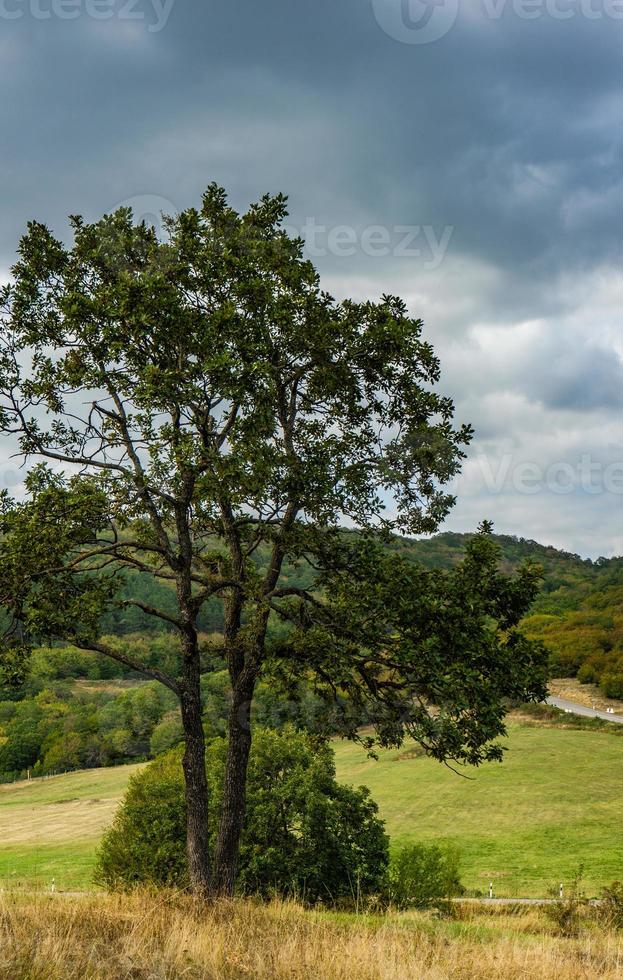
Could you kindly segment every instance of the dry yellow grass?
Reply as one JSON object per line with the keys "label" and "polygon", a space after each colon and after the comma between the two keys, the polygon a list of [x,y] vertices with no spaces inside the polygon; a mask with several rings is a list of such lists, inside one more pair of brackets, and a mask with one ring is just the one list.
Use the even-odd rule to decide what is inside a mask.
{"label": "dry yellow grass", "polygon": [[107,769],[87,770],[47,779],[35,779],[0,786],[0,839],[3,845],[27,843],[34,846],[59,842],[68,843],[78,840],[96,840],[110,823],[123,795],[129,776],[141,767],[135,765]]}
{"label": "dry yellow grass", "polygon": [[556,938],[548,921],[535,908],[514,916],[507,912],[491,915],[468,909],[463,921],[447,923],[416,914],[377,917],[334,916],[310,912],[292,904],[276,903],[266,906],[240,901],[201,906],[182,896],[48,896],[5,893],[0,899],[0,979],[9,980],[222,980],[238,978],[340,980],[483,980],[577,980],[621,978],[623,969],[623,941],[616,935],[591,929],[579,940]]}

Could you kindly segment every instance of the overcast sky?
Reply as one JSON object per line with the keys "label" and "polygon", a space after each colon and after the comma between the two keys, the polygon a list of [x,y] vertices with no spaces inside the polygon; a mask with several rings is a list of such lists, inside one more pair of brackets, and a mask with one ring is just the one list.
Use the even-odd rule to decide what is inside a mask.
{"label": "overcast sky", "polygon": [[[442,357],[444,389],[455,398],[459,420],[473,423],[477,433],[457,489],[458,503],[445,528],[470,531],[485,516],[500,530],[593,556],[623,554],[623,281],[621,220],[623,208],[623,0],[249,0],[0,0],[0,61],[3,217],[0,229],[0,274],[5,278],[26,221],[34,216],[65,237],[67,213],[82,213],[88,220],[130,202],[140,218],[197,204],[204,185],[215,179],[228,189],[234,206],[242,208],[266,191],[284,191],[290,198],[292,228],[303,233],[326,286],[337,296],[364,298],[392,292],[402,295]],[[18,477],[7,463],[0,482],[8,486]]]}

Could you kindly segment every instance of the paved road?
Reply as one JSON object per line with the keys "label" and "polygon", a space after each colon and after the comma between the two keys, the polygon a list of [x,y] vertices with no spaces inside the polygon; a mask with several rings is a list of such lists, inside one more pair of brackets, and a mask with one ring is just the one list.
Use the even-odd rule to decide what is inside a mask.
{"label": "paved road", "polygon": [[593,709],[581,704],[558,697],[551,696],[547,698],[547,703],[563,710],[571,712],[583,716],[600,718],[606,721],[610,722],[623,724],[623,715],[619,714],[610,714],[604,711]]}
{"label": "paved road", "polygon": [[472,904],[495,905],[537,905],[537,906],[554,904],[557,900],[552,898],[548,899],[530,898],[499,898],[495,897],[491,898],[485,897],[480,898],[453,898],[452,901],[461,904],[465,903]]}
{"label": "paved road", "polygon": [[[497,905],[506,906],[513,905],[543,906],[555,904],[560,899],[552,898],[547,899],[539,898],[490,898],[486,897],[480,898],[464,898],[453,898],[452,901],[461,904],[465,903],[485,905]],[[600,905],[602,900],[596,899],[590,899],[588,905]]]}

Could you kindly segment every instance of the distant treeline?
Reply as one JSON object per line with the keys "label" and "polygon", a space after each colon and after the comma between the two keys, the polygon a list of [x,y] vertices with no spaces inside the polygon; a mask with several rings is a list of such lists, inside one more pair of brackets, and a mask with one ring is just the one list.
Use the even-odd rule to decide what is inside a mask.
{"label": "distant treeline", "polygon": [[[27,681],[17,690],[0,692],[0,782],[22,778],[28,773],[34,776],[148,760],[178,745],[183,737],[178,703],[174,695],[157,681],[147,681],[111,660],[68,647],[35,649]],[[265,682],[259,684],[253,719],[263,726],[277,729],[290,722],[307,731],[329,733],[339,730],[339,709],[328,710],[324,703],[303,685],[287,693],[273,683]],[[206,652],[202,686],[204,725],[208,736],[224,735],[230,702],[230,681],[224,663],[212,653],[220,638],[218,634],[203,638]],[[178,655],[175,638],[169,634],[106,637],[108,643],[115,642],[130,655],[153,667],[171,670],[171,663]]]}

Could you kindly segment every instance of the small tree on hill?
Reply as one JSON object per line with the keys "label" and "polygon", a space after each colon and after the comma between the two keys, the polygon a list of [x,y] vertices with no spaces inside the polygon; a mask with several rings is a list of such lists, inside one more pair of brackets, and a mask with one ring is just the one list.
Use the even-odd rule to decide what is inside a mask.
{"label": "small tree on hill", "polygon": [[[543,656],[512,630],[536,593],[536,575],[526,569],[512,583],[497,576],[495,551],[483,535],[476,540],[467,563],[448,577],[426,573],[381,550],[381,537],[435,531],[454,501],[442,486],[457,473],[471,430],[452,427],[453,403],[435,391],[440,363],[401,300],[387,296],[377,303],[337,302],[320,289],[317,273],[280,226],[286,213],[284,197],[266,197],[242,216],[231,210],[221,189],[211,185],[200,206],[168,219],[166,242],[125,208],[91,225],[72,217],[73,244],[68,248],[39,223],[30,224],[4,298],[0,368],[0,428],[31,464],[22,501],[3,498],[0,600],[11,616],[3,657],[5,680],[19,675],[32,639],[53,637],[107,656],[166,685],[179,698],[183,726],[188,858],[191,883],[197,891],[232,892],[243,816],[251,733],[248,714],[259,678],[271,672],[285,684],[304,675],[328,698],[340,694],[366,712],[382,743],[398,742],[409,732],[437,758],[477,762],[500,752],[490,741],[503,731],[503,698],[540,698],[543,694]],[[207,603],[217,599],[223,607],[224,644],[214,653],[227,661],[232,691],[222,803],[213,858],[210,854],[197,618]],[[101,637],[102,614],[118,605],[132,606],[165,623],[178,638],[181,652],[177,672],[150,667]],[[120,596],[120,579],[129,570],[170,585],[176,596],[175,610]],[[320,577],[313,591],[298,587],[283,575],[287,561],[310,562]],[[346,733],[356,736],[359,710],[344,718]],[[344,522],[359,529],[357,538],[339,533]]]}

